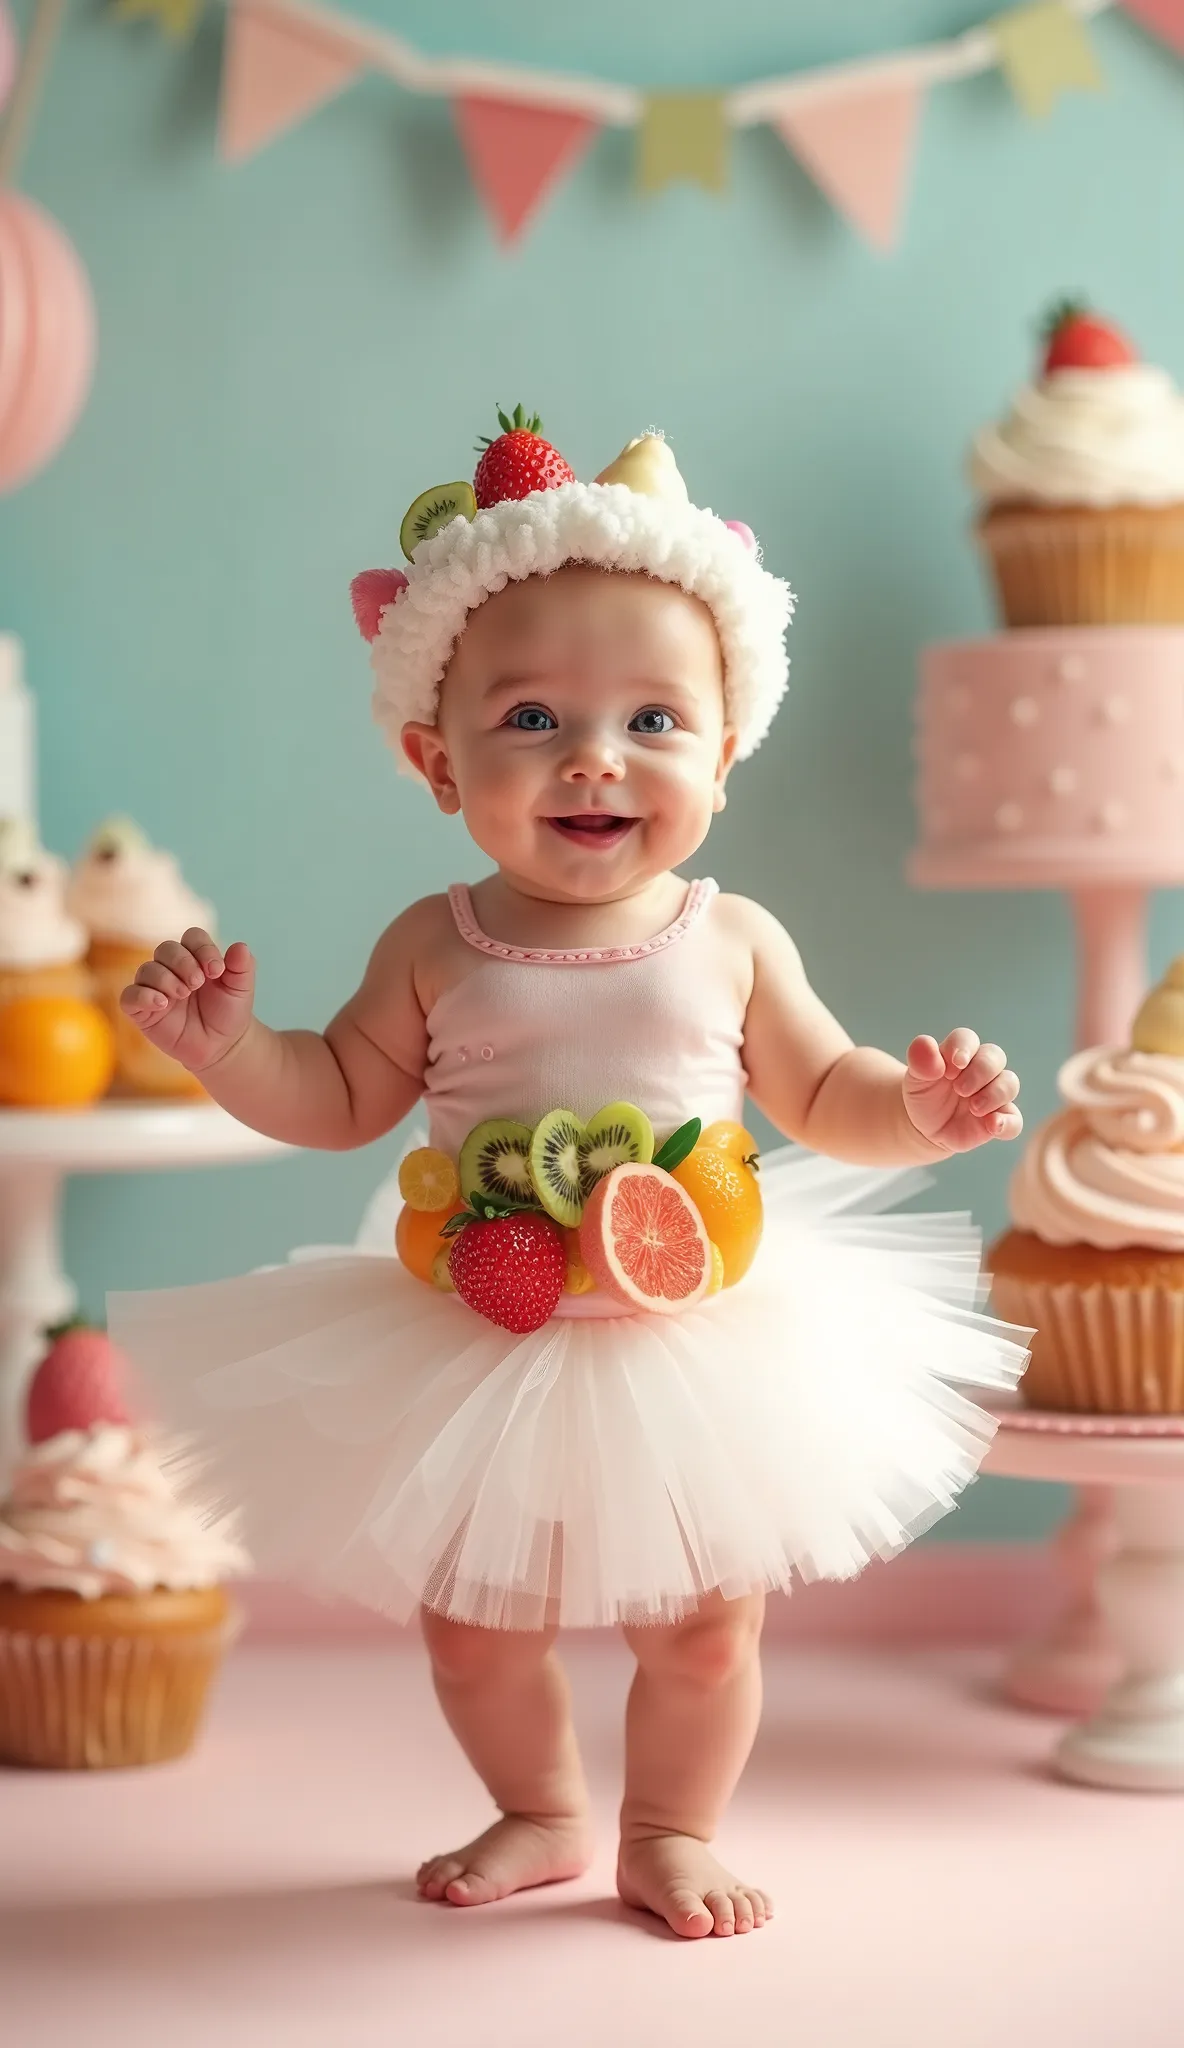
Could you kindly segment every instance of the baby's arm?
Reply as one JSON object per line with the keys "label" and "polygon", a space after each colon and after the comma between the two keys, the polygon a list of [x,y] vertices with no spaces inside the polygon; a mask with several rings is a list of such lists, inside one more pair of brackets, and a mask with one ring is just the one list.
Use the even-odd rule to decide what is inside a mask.
{"label": "baby's arm", "polygon": [[1012,1138],[1023,1128],[1014,1103],[1019,1084],[999,1047],[981,1044],[976,1034],[964,1028],[950,1033],[940,1046],[929,1036],[912,1041],[907,1065],[877,1049],[856,1046],[809,985],[796,946],[773,917],[746,899],[726,897],[720,905],[734,933],[750,947],[751,991],[745,1021],[744,1056],[752,1099],[778,1130],[821,1153],[863,1165],[895,1165],[932,1161],[997,1138]]}
{"label": "baby's arm", "polygon": [[399,1123],[421,1094],[427,1053],[425,1014],[416,991],[416,964],[433,939],[439,919],[434,899],[415,904],[388,928],[375,946],[360,987],[322,1032],[270,1029],[253,1015],[254,963],[246,946],[236,942],[223,956],[208,934],[196,928],[158,948],[121,996],[121,1007],[147,1038],[195,1073],[211,1096],[241,1122],[279,1140],[306,1147],[339,1151],[367,1144]]}

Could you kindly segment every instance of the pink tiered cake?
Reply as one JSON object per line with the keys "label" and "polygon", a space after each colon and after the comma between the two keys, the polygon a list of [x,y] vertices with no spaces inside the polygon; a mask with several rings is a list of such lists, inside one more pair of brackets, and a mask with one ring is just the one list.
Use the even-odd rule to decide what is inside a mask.
{"label": "pink tiered cake", "polygon": [[911,860],[911,879],[921,887],[1006,889],[1178,884],[1184,880],[1184,626],[1015,630],[991,638],[935,645],[924,652],[917,715],[919,845]]}

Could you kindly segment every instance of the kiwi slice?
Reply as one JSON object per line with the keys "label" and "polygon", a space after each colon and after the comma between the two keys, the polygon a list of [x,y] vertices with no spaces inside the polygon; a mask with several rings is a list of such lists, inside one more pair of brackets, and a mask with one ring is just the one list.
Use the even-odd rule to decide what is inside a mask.
{"label": "kiwi slice", "polygon": [[537,1199],[531,1176],[530,1158],[532,1135],[530,1127],[509,1119],[494,1119],[479,1124],[470,1132],[461,1149],[459,1163],[462,1196],[467,1200],[476,1192],[507,1201],[535,1205]]}
{"label": "kiwi slice", "polygon": [[563,1226],[573,1228],[580,1222],[582,1214],[581,1153],[585,1135],[585,1126],[570,1110],[560,1109],[546,1114],[535,1128],[530,1148],[530,1172],[537,1195],[547,1213]]}
{"label": "kiwi slice", "polygon": [[472,519],[476,515],[477,507],[473,486],[466,482],[456,482],[432,488],[418,496],[405,515],[400,530],[400,543],[406,557],[412,560],[416,548],[456,518]]}
{"label": "kiwi slice", "polygon": [[599,1181],[618,1166],[627,1163],[648,1164],[654,1156],[654,1132],[649,1118],[635,1105],[625,1102],[615,1102],[598,1111],[588,1123],[580,1149],[580,1173],[582,1194],[585,1202]]}

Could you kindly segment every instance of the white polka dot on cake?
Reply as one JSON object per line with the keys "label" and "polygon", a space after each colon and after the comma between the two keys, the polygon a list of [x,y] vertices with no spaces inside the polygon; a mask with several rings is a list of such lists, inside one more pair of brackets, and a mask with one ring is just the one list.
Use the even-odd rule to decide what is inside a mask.
{"label": "white polka dot on cake", "polygon": [[1039,706],[1036,700],[1029,696],[1023,696],[1013,700],[1010,706],[1010,717],[1015,725],[1029,728],[1039,720]]}
{"label": "white polka dot on cake", "polygon": [[979,776],[981,765],[979,758],[975,754],[965,753],[958,755],[954,763],[954,773],[960,781],[967,782],[973,781]]}
{"label": "white polka dot on cake", "polygon": [[949,711],[958,716],[962,716],[969,710],[971,702],[971,694],[968,686],[956,684],[949,687],[945,693],[946,706]]}
{"label": "white polka dot on cake", "polygon": [[1105,831],[1115,831],[1120,829],[1126,824],[1128,817],[1128,810],[1126,805],[1118,799],[1108,799],[1100,806],[1097,816],[1098,826]]}
{"label": "white polka dot on cake", "polygon": [[1047,780],[1049,791],[1055,796],[1068,796],[1076,790],[1078,783],[1077,770],[1068,764],[1055,766],[1049,773]]}
{"label": "white polka dot on cake", "polygon": [[1102,716],[1105,722],[1114,725],[1126,723],[1131,716],[1131,707],[1129,701],[1125,696],[1114,694],[1105,699],[1101,707]]}
{"label": "white polka dot on cake", "polygon": [[1087,672],[1087,663],[1084,656],[1077,654],[1067,654],[1060,657],[1055,664],[1055,673],[1059,680],[1072,683],[1083,680]]}
{"label": "white polka dot on cake", "polygon": [[1023,822],[1023,814],[1020,804],[1008,801],[999,805],[994,813],[994,821],[998,831],[1011,833],[1018,830]]}

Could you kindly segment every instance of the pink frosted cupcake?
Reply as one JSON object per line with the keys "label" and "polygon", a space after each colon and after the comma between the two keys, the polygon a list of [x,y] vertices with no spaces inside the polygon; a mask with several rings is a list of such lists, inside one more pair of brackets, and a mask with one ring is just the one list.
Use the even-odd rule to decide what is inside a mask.
{"label": "pink frosted cupcake", "polygon": [[116,1092],[135,1095],[205,1097],[201,1085],[184,1067],[152,1045],[122,1013],[118,998],[141,964],[164,940],[179,940],[190,925],[213,930],[214,909],[187,887],[174,856],[153,847],[131,820],[115,817],[103,823],[72,870],[67,898],[70,911],[89,934],[88,964],[94,978],[96,995],[115,1031],[117,1050]]}
{"label": "pink frosted cupcake", "polygon": [[68,912],[65,899],[66,871],[64,863],[41,848],[34,827],[22,820],[0,819],[0,1004],[32,996],[67,996],[87,1000],[91,993],[91,980],[85,959],[88,943],[85,927]]}
{"label": "pink frosted cupcake", "polygon": [[127,1419],[115,1350],[98,1331],[72,1329],[58,1336],[32,1383],[28,1410],[29,1448],[12,1477],[9,1498],[0,1504],[0,1762],[53,1768],[124,1767],[175,1759],[191,1747],[232,1628],[233,1614],[220,1581],[245,1571],[248,1562],[227,1524],[212,1523],[179,1497],[163,1471],[154,1439]]}
{"label": "pink frosted cupcake", "polygon": [[988,1252],[994,1304],[1001,1318],[1037,1329],[1021,1392],[1032,1406],[1083,1413],[1184,1414],[1184,963],[1181,959],[1142,1006],[1129,1049],[1092,1049],[1078,1054],[1061,1069],[1058,1083],[1066,1106],[1036,1129],[1011,1183],[1010,1202],[1013,1226]]}

